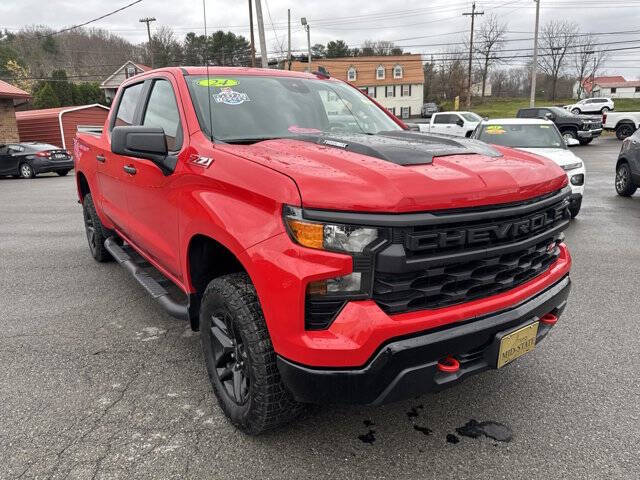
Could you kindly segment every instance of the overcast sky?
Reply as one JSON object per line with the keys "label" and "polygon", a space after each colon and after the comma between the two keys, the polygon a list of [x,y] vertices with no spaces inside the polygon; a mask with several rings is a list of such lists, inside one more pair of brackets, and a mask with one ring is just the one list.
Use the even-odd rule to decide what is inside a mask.
{"label": "overcast sky", "polygon": [[[462,13],[470,10],[472,1],[464,0],[262,0],[268,51],[276,53],[283,46],[286,52],[287,8],[291,8],[293,50],[306,49],[306,36],[300,24],[300,17],[306,16],[311,26],[311,43],[325,43],[331,40],[343,39],[351,46],[358,46],[365,40],[393,40],[407,51],[430,54],[440,52],[443,44],[461,42],[469,29],[469,17],[463,17]],[[631,79],[640,77],[640,0],[541,0],[541,23],[554,19],[563,19],[577,23],[583,32],[614,32],[634,30],[636,33],[610,34],[599,36],[604,48],[639,47],[634,50],[611,51],[605,69],[608,74],[620,73]],[[129,3],[134,0],[0,0],[0,27],[15,31],[26,25],[42,24],[58,29],[89,20]],[[163,25],[171,26],[179,40],[189,31],[203,32],[202,0],[143,0],[139,4],[92,24],[122,36],[136,43],[146,41],[146,27],[137,20],[150,15],[156,18],[153,28]],[[503,0],[483,1],[477,0],[477,10],[495,14],[508,25],[510,41],[505,48],[510,49],[531,48],[535,13],[534,0]],[[248,0],[206,0],[208,30],[225,29],[248,37]],[[259,49],[256,29],[256,44]]]}

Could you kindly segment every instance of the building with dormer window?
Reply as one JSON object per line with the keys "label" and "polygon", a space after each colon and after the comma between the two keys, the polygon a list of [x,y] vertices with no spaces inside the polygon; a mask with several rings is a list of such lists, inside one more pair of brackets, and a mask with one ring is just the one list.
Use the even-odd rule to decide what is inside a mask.
{"label": "building with dormer window", "polygon": [[[420,115],[423,103],[423,95],[424,77],[422,59],[421,55],[408,55],[390,56],[327,58],[312,61],[311,70],[316,72],[321,66],[333,77],[349,82],[377,101],[398,117],[407,118]],[[292,61],[291,69],[297,71],[308,71],[308,62]]]}

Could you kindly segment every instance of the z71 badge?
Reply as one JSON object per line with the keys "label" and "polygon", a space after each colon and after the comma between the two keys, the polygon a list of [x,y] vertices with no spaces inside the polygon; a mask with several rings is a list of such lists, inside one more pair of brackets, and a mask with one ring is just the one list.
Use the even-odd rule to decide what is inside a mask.
{"label": "z71 badge", "polygon": [[243,92],[239,92],[235,91],[230,88],[223,88],[220,92],[213,95],[213,97],[216,103],[223,103],[229,105],[239,105],[250,100],[247,94]]}

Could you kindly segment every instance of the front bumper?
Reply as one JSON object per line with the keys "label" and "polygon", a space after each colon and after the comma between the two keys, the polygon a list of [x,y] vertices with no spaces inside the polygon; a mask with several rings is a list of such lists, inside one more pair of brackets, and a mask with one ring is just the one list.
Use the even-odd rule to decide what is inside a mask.
{"label": "front bumper", "polygon": [[[570,279],[568,275],[534,297],[530,298],[513,308],[454,325],[403,338],[393,339],[382,346],[363,367],[350,369],[338,368],[317,368],[304,366],[278,356],[278,369],[284,382],[297,400],[302,402],[313,403],[380,404],[412,397],[431,391],[437,391],[453,385],[470,375],[492,368],[496,368],[500,333],[530,323],[548,313],[560,316],[565,307],[571,284]],[[442,373],[437,366],[438,360],[452,354],[460,363],[460,369],[454,373]],[[536,343],[542,340],[553,327],[540,323]]]}
{"label": "front bumper", "polygon": [[602,128],[598,128],[600,129],[583,130],[579,130],[577,133],[578,137],[584,139],[595,138],[599,137],[602,133]]}

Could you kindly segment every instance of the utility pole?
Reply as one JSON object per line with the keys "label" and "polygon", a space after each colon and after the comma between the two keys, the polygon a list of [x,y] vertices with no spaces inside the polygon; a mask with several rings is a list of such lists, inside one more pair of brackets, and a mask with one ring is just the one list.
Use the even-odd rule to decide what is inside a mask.
{"label": "utility pole", "polygon": [[305,16],[301,18],[301,23],[305,29],[307,33],[308,53],[308,71],[311,72],[311,68],[312,56],[311,52],[310,31],[310,26],[307,21]]}
{"label": "utility pole", "polygon": [[288,70],[291,70],[291,13],[289,8],[288,10],[288,49],[287,58],[288,66]]}
{"label": "utility pole", "polygon": [[149,50],[151,58],[151,67],[154,68],[154,54],[151,40],[150,25],[151,22],[156,21],[156,18],[152,17],[147,17],[139,20],[140,23],[146,23],[148,36],[148,42]]}
{"label": "utility pole", "polygon": [[252,4],[252,0],[248,0],[249,8],[250,31],[250,38],[251,60],[251,66],[254,67],[256,66],[255,47],[254,39],[253,18]]}
{"label": "utility pole", "polygon": [[261,0],[255,0],[256,4],[256,16],[258,25],[258,29],[260,44],[261,52],[262,68],[268,68],[268,61],[264,27],[263,18],[261,4]]}
{"label": "utility pole", "polygon": [[536,4],[535,30],[534,35],[534,48],[531,78],[530,107],[532,109],[535,105],[536,86],[537,72],[538,50],[539,15],[540,7],[540,0],[533,0]]}
{"label": "utility pole", "polygon": [[466,101],[466,105],[468,109],[471,107],[471,100],[472,78],[472,71],[473,49],[474,24],[475,16],[484,15],[484,12],[476,12],[476,6],[475,1],[472,5],[472,12],[463,13],[463,16],[471,16],[470,48],[469,51],[468,78],[468,88]]}

